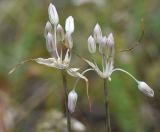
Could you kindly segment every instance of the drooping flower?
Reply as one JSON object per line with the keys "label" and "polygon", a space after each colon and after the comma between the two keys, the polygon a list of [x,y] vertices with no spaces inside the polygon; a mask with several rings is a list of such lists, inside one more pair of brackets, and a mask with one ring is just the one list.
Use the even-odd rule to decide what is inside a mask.
{"label": "drooping flower", "polygon": [[111,81],[111,76],[114,71],[119,71],[123,72],[127,74],[135,80],[138,85],[139,90],[145,94],[146,95],[152,97],[154,96],[154,92],[146,83],[142,81],[138,81],[135,77],[128,72],[122,69],[118,68],[114,68],[113,63],[114,63],[115,45],[113,34],[111,33],[107,36],[102,36],[102,33],[101,28],[99,24],[96,24],[95,28],[94,29],[93,34],[94,38],[90,36],[88,39],[88,49],[90,53],[94,54],[96,49],[94,42],[96,42],[99,47],[99,48],[98,52],[101,58],[102,62],[102,69],[99,68],[94,58],[94,62],[92,62],[86,59],[83,60],[88,63],[97,73],[100,77],[104,79],[109,79],[107,80]]}
{"label": "drooping flower", "polygon": [[74,91],[76,90],[73,90],[69,92],[68,97],[68,109],[70,113],[73,113],[75,110],[76,105],[78,96],[76,92]]}

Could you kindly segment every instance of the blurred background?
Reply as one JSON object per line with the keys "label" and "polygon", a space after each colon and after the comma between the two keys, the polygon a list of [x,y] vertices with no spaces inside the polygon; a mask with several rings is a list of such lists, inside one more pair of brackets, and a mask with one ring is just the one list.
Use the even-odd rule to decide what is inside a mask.
{"label": "blurred background", "polygon": [[[155,92],[155,97],[151,98],[147,97],[138,90],[137,84],[126,75],[118,72],[112,75],[112,80],[109,84],[109,97],[112,132],[160,132],[160,93],[160,29],[160,4],[159,0],[109,0],[0,0],[0,132],[6,132],[10,131],[17,132],[49,132],[65,131],[61,120],[64,116],[64,101],[61,72],[54,68],[50,68],[31,62],[24,65],[11,75],[8,75],[9,70],[22,60],[41,57],[45,58],[50,57],[46,49],[44,34],[44,29],[45,25],[48,20],[48,6],[51,1],[56,7],[60,18],[60,22],[64,27],[65,19],[71,14],[75,20],[75,31],[73,35],[74,43],[74,50],[83,57],[90,59],[91,57],[88,52],[87,40],[97,22],[101,25],[104,35],[113,32],[115,38],[116,46],[115,67],[119,67],[128,71],[134,75],[140,80],[147,82]],[[77,88],[78,97],[79,95],[75,113],[71,116],[84,124],[83,129],[76,131],[97,132],[101,132],[105,131],[105,117],[103,91],[103,82],[94,71],[86,74],[89,80],[89,92],[92,104],[92,111],[90,112],[88,108],[88,103],[86,93],[85,82],[81,80]],[[90,67],[73,53],[72,60],[72,67],[79,67],[83,70]],[[69,90],[72,90],[75,79],[66,74],[68,83]],[[144,24],[144,34],[140,44],[136,43],[143,32],[142,28],[142,24]],[[133,50],[121,52],[120,51],[134,46],[137,45]],[[141,22],[142,17],[145,23]]]}

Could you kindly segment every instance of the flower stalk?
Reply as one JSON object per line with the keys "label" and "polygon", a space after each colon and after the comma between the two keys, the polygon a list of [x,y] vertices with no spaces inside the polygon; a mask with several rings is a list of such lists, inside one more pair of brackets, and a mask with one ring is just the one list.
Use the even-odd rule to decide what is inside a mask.
{"label": "flower stalk", "polygon": [[67,82],[66,77],[64,72],[62,70],[63,87],[65,99],[65,112],[67,120],[67,126],[68,132],[71,132],[71,123],[70,114],[68,108],[68,95]]}
{"label": "flower stalk", "polygon": [[111,132],[111,128],[110,119],[109,106],[109,101],[108,92],[107,79],[103,79],[104,83],[104,97],[105,109],[105,113],[106,119],[105,117],[106,123],[105,121],[106,125],[107,132]]}

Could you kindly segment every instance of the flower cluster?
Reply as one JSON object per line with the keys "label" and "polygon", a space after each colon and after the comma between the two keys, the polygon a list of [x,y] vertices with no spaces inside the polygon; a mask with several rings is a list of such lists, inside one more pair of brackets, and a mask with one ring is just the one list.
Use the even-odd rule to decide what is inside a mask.
{"label": "flower cluster", "polygon": [[102,33],[101,28],[98,23],[96,25],[93,32],[93,36],[89,36],[88,41],[88,49],[91,54],[95,54],[96,52],[96,45],[98,45],[98,52],[101,57],[102,61],[102,69],[101,71],[97,64],[95,60],[92,62],[86,59],[84,59],[97,73],[100,77],[106,79],[106,78],[110,80],[108,81],[111,81],[111,74],[115,71],[119,71],[123,72],[127,74],[133,79],[135,80],[138,85],[139,90],[145,94],[146,95],[152,97],[154,96],[154,92],[146,83],[142,81],[138,81],[135,77],[128,72],[122,69],[118,68],[114,68],[113,64],[114,60],[114,55],[115,51],[114,46],[115,45],[114,40],[113,34],[111,33],[107,36],[103,36]]}
{"label": "flower cluster", "polygon": [[[154,92],[146,83],[142,81],[138,81],[135,77],[128,72],[122,69],[118,68],[114,68],[113,63],[114,63],[115,45],[113,34],[111,33],[107,36],[103,36],[101,28],[99,24],[96,24],[96,25],[93,31],[93,34],[89,36],[88,41],[88,49],[89,51],[92,55],[98,52],[101,58],[102,68],[99,68],[94,58],[94,62],[92,62],[86,59],[84,59],[85,62],[89,64],[92,68],[87,69],[81,73],[79,73],[79,68],[70,68],[70,64],[72,52],[73,45],[72,34],[74,31],[74,18],[71,16],[68,17],[65,22],[65,32],[63,28],[59,23],[59,17],[56,9],[54,5],[50,4],[48,9],[49,21],[47,21],[45,28],[44,34],[46,41],[46,45],[47,49],[51,56],[51,57],[46,59],[42,58],[32,59],[31,58],[31,61],[36,61],[37,63],[45,65],[49,67],[53,67],[62,70],[66,70],[68,74],[74,77],[78,78],[75,83],[73,90],[71,90],[68,96],[68,108],[71,113],[73,113],[74,112],[78,96],[75,90],[77,84],[80,78],[84,79],[86,81],[87,91],[88,100],[89,100],[88,91],[88,79],[83,75],[87,72],[93,70],[102,78],[111,81],[111,76],[113,72],[118,71],[125,73],[135,80],[135,81],[138,85],[139,90],[148,96],[152,97],[154,96]],[[25,60],[16,66],[16,67],[12,69],[9,73],[10,74],[20,65],[30,60]],[[65,51],[64,52],[63,47],[65,47]]]}
{"label": "flower cluster", "polygon": [[[71,16],[68,17],[65,22],[65,33],[63,28],[59,23],[59,17],[56,9],[54,5],[52,4],[50,4],[48,9],[49,19],[50,21],[47,22],[45,28],[44,34],[46,41],[46,45],[47,49],[51,56],[52,57],[47,59],[39,58],[35,59],[36,62],[50,67],[54,67],[58,69],[65,70],[66,70],[68,74],[74,77],[80,78],[84,79],[86,81],[87,93],[88,98],[88,79],[82,74],[78,72],[79,70],[79,68],[70,68],[70,64],[72,51],[73,45],[72,34],[74,31],[74,18]],[[68,110],[72,113],[74,112],[78,96],[75,90],[75,88],[74,86],[74,90],[71,91],[68,96]],[[62,46],[66,46],[64,47],[67,48],[66,52],[63,59],[63,53]],[[59,50],[58,51],[58,47],[61,47],[61,49]],[[52,27],[53,24],[54,30]]]}
{"label": "flower cluster", "polygon": [[[49,19],[50,21],[47,22],[45,28],[44,34],[46,41],[46,45],[47,49],[51,56],[51,58],[46,59],[40,58],[36,59],[36,62],[40,63],[38,64],[43,64],[48,66],[50,67],[54,67],[60,69],[68,69],[70,63],[71,57],[71,52],[73,45],[72,34],[74,31],[74,20],[72,16],[69,16],[66,20],[65,25],[65,29],[66,33],[64,33],[64,29],[63,28],[59,23],[59,19],[55,6],[52,4],[50,4],[48,9]],[[63,44],[67,49],[66,52],[63,59],[63,55],[62,48]],[[59,50],[58,49],[57,47],[61,47],[61,49]],[[54,28],[53,30],[52,28],[52,23]],[[58,52],[59,51],[60,51],[60,53]]]}

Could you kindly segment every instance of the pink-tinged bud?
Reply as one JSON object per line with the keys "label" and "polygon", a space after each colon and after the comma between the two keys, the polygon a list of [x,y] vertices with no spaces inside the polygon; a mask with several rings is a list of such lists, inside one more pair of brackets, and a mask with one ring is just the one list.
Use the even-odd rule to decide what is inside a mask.
{"label": "pink-tinged bud", "polygon": [[101,28],[99,24],[96,24],[96,25],[94,29],[93,34],[94,38],[97,43],[100,43],[102,37],[102,33]]}
{"label": "pink-tinged bud", "polygon": [[44,35],[46,39],[48,32],[50,32],[51,34],[52,30],[52,26],[50,22],[48,20],[45,27]]}
{"label": "pink-tinged bud", "polygon": [[114,46],[114,38],[112,33],[111,32],[108,36],[108,45],[112,47]]}
{"label": "pink-tinged bud", "polygon": [[65,29],[67,33],[68,31],[71,35],[74,31],[74,20],[72,16],[69,16],[66,20],[65,25]]}
{"label": "pink-tinged bud", "polygon": [[154,92],[145,82],[141,81],[138,82],[138,87],[140,91],[144,93],[146,95],[150,97],[154,97]]}
{"label": "pink-tinged bud", "polygon": [[94,39],[91,35],[88,39],[88,49],[90,53],[95,53],[96,51],[96,44]]}
{"label": "pink-tinged bud", "polygon": [[57,11],[55,7],[51,2],[48,9],[49,18],[51,23],[55,26],[59,23],[59,17]]}
{"label": "pink-tinged bud", "polygon": [[62,40],[63,42],[65,34],[64,33],[63,27],[59,24],[58,23],[57,30],[57,36],[61,42]]}
{"label": "pink-tinged bud", "polygon": [[105,53],[106,48],[108,40],[106,36],[104,36],[103,38],[102,36],[99,46],[99,52],[102,53],[100,54]]}
{"label": "pink-tinged bud", "polygon": [[69,93],[68,98],[68,109],[70,113],[73,113],[75,110],[77,100],[78,96],[76,92],[74,91],[76,90],[73,90]]}

